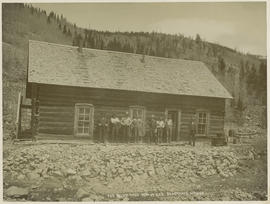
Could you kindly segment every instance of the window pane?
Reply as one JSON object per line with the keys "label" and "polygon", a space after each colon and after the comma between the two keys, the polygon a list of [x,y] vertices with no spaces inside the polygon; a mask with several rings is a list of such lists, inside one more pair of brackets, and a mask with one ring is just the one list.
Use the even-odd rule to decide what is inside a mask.
{"label": "window pane", "polygon": [[85,115],[85,119],[84,117],[85,120],[89,120],[89,115]]}
{"label": "window pane", "polygon": [[201,134],[201,126],[202,125],[198,124],[198,133]]}
{"label": "window pane", "polygon": [[202,125],[202,131],[204,135],[206,132],[206,125]]}
{"label": "window pane", "polygon": [[83,128],[78,128],[78,133],[83,133]]}
{"label": "window pane", "polygon": [[203,123],[206,123],[206,116],[203,120]]}
{"label": "window pane", "polygon": [[87,134],[89,133],[89,128],[84,128],[84,133],[88,133]]}
{"label": "window pane", "polygon": [[85,108],[85,114],[89,114],[90,112],[90,108]]}
{"label": "window pane", "polygon": [[199,134],[203,134],[203,132],[202,125],[200,124],[198,124],[198,132]]}
{"label": "window pane", "polygon": [[79,120],[84,120],[84,115],[79,115]]}
{"label": "window pane", "polygon": [[78,123],[78,127],[83,127],[83,122],[79,121]]}
{"label": "window pane", "polygon": [[79,113],[82,114],[84,113],[84,108],[79,108]]}
{"label": "window pane", "polygon": [[90,123],[89,125],[89,122],[84,122],[84,127],[89,127]]}

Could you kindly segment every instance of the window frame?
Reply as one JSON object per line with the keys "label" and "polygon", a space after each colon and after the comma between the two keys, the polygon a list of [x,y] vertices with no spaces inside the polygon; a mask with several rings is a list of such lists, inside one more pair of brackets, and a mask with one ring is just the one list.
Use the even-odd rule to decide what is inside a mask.
{"label": "window frame", "polygon": [[[75,104],[74,121],[74,136],[81,137],[89,137],[93,136],[93,132],[94,118],[94,108],[93,104],[83,103],[77,103]],[[85,111],[86,108],[89,108],[89,120],[85,120],[85,118],[81,121],[85,122],[89,121],[88,133],[85,133],[83,127],[83,131],[80,133],[78,132],[79,126],[78,124],[80,120],[79,121],[80,112],[80,108],[84,108],[84,117],[86,116]]]}
{"label": "window frame", "polygon": [[[207,110],[203,109],[199,109],[197,110],[196,111],[196,135],[199,136],[203,136],[205,137],[209,135],[210,119],[210,112]],[[206,119],[205,117],[206,122],[204,123],[199,123],[199,117],[200,113],[202,113],[206,115]],[[199,126],[199,124],[204,124],[206,125],[205,129],[205,133],[200,133],[198,132]]]}

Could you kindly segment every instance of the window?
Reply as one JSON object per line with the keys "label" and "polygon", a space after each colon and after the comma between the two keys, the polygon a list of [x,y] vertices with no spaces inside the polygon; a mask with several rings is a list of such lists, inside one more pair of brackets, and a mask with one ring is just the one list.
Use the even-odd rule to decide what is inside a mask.
{"label": "window", "polygon": [[206,135],[207,134],[208,122],[208,114],[205,112],[198,112],[197,116],[198,114],[197,120],[198,118],[197,129],[197,133],[202,135]]}
{"label": "window", "polygon": [[75,131],[76,135],[85,136],[83,135],[87,136],[91,135],[92,129],[93,129],[92,125],[93,121],[93,106],[89,104],[76,104],[75,109]]}

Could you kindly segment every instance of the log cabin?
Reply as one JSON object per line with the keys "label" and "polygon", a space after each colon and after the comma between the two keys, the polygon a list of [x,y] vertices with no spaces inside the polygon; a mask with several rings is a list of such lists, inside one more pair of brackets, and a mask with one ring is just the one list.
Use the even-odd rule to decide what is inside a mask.
{"label": "log cabin", "polygon": [[189,60],[165,58],[137,54],[77,47],[37,41],[29,41],[27,80],[26,96],[32,100],[34,112],[38,122],[34,127],[35,134],[48,134],[52,136],[61,135],[68,135],[73,138],[86,138],[93,139],[96,134],[96,124],[102,116],[110,117],[114,114],[121,119],[127,111],[132,119],[135,115],[143,120],[144,124],[143,128],[145,137],[147,137],[148,129],[147,122],[153,115],[157,118],[170,116],[173,121],[173,142],[187,139],[189,135],[189,126],[192,115],[196,115],[196,136],[204,138],[212,137],[224,131],[225,100],[232,97],[229,93],[202,62]]}

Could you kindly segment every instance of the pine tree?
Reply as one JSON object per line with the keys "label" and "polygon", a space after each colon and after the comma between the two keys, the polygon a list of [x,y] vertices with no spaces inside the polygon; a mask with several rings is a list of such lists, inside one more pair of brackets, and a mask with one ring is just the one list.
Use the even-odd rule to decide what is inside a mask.
{"label": "pine tree", "polygon": [[218,62],[218,66],[220,71],[224,74],[226,66],[224,59],[220,56],[219,55]]}
{"label": "pine tree", "polygon": [[239,97],[237,105],[237,109],[242,112],[245,110],[244,104],[240,97]]}
{"label": "pine tree", "polygon": [[245,76],[245,71],[244,62],[242,59],[240,62],[240,70],[239,77],[239,81],[243,80]]}
{"label": "pine tree", "polygon": [[247,73],[247,83],[249,91],[250,94],[255,88],[256,86],[256,81],[257,81],[256,79],[258,78],[257,73],[255,66],[255,64],[253,64],[251,68]]}
{"label": "pine tree", "polygon": [[50,24],[51,22],[51,17],[49,15],[47,18],[47,23]]}
{"label": "pine tree", "polygon": [[200,44],[202,42],[201,38],[199,34],[196,34],[196,40],[195,40],[197,44]]}
{"label": "pine tree", "polygon": [[256,86],[257,92],[259,94],[266,93],[267,85],[267,68],[266,63],[265,61],[261,61],[259,69],[259,73],[258,74]]}
{"label": "pine tree", "polygon": [[70,29],[68,28],[67,36],[68,34],[68,36],[72,36]]}
{"label": "pine tree", "polygon": [[63,34],[66,34],[67,33],[67,29],[65,24],[63,28]]}

